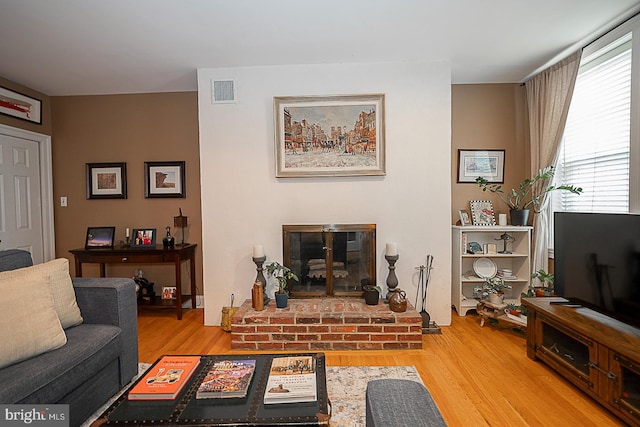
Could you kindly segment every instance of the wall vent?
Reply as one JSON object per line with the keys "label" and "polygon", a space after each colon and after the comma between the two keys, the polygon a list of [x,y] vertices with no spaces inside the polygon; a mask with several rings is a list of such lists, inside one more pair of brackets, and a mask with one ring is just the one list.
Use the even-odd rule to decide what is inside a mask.
{"label": "wall vent", "polygon": [[236,103],[236,84],[235,80],[212,80],[212,104],[223,103]]}

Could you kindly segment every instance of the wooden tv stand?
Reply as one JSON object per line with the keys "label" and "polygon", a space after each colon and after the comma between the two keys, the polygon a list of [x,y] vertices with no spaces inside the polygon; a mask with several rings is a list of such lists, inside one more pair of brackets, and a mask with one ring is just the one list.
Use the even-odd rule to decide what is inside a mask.
{"label": "wooden tv stand", "polygon": [[636,328],[585,307],[557,304],[551,302],[567,302],[567,300],[557,297],[523,299],[523,304],[528,308],[527,341],[527,354],[531,359],[542,361],[630,425],[640,426],[640,329]]}

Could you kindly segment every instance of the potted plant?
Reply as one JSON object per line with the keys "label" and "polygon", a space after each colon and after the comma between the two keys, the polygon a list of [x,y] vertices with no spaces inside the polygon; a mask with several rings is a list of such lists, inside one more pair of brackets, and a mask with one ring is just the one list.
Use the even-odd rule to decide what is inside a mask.
{"label": "potted plant", "polygon": [[278,289],[275,294],[276,304],[276,308],[286,308],[288,301],[287,283],[289,279],[298,280],[298,276],[287,267],[282,265],[276,261],[266,264],[266,269],[267,273],[278,281]]}
{"label": "potted plant", "polygon": [[474,287],[474,291],[476,295],[483,299],[488,299],[490,303],[495,304],[502,304],[505,289],[510,289],[513,287],[504,281],[504,279],[497,277],[487,277],[482,284]]}
{"label": "potted plant", "polygon": [[366,284],[362,286],[363,291],[363,295],[365,300],[366,305],[377,305],[379,301],[380,295],[382,291],[380,287],[372,284]]}
{"label": "potted plant", "polygon": [[522,305],[517,305],[513,303],[510,303],[506,305],[505,311],[512,315],[516,317],[520,317],[521,315],[525,315],[526,317],[526,307],[520,306]]}
{"label": "potted plant", "polygon": [[537,279],[542,286],[533,286],[533,283],[531,286],[534,295],[538,297],[545,296],[554,296],[554,273],[547,273],[545,270],[541,269],[531,275],[532,279]]}
{"label": "potted plant", "polygon": [[582,194],[583,188],[566,184],[557,186],[551,185],[543,186],[553,178],[555,172],[554,167],[551,165],[539,170],[537,174],[532,178],[528,178],[521,182],[517,189],[512,189],[507,193],[504,192],[501,184],[493,184],[481,177],[476,178],[477,185],[484,191],[488,191],[498,195],[499,198],[510,207],[511,225],[527,225],[531,206],[537,214],[543,196],[548,193],[557,190],[568,191],[574,194]]}

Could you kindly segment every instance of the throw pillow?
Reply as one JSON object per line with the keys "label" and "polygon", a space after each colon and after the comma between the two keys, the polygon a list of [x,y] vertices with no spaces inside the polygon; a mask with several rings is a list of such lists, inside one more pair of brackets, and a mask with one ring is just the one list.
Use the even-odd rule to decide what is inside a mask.
{"label": "throw pillow", "polygon": [[16,270],[0,273],[0,315],[3,319],[0,323],[0,340],[3,344],[0,348],[0,368],[7,366],[12,364],[63,346],[66,342],[66,336],[56,313],[49,283],[49,273],[28,268]]}
{"label": "throw pillow", "polygon": [[64,329],[82,323],[83,319],[76,301],[75,293],[69,272],[69,261],[65,258],[60,258],[44,263],[21,269],[9,271],[1,274],[7,274],[7,277],[11,277],[24,274],[24,270],[29,270],[41,273],[48,279],[42,283],[48,282],[54,302],[54,308]]}

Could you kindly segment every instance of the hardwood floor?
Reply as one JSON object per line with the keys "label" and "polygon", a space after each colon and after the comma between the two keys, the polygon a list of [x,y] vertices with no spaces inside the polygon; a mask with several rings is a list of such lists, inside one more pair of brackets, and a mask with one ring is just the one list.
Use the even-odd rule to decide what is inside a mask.
{"label": "hardwood floor", "polygon": [[[325,351],[327,365],[335,366],[415,365],[449,426],[562,426],[566,425],[603,427],[625,425],[575,387],[542,364],[526,358],[526,343],[524,334],[502,325],[479,326],[479,318],[470,312],[465,318],[453,313],[452,326],[442,328],[442,335],[423,335],[423,350]],[[246,352],[230,350],[230,334],[217,327],[203,325],[203,309],[185,310],[182,321],[176,320],[174,311],[142,311],[139,315],[139,361],[152,362],[164,354],[237,354]]]}

